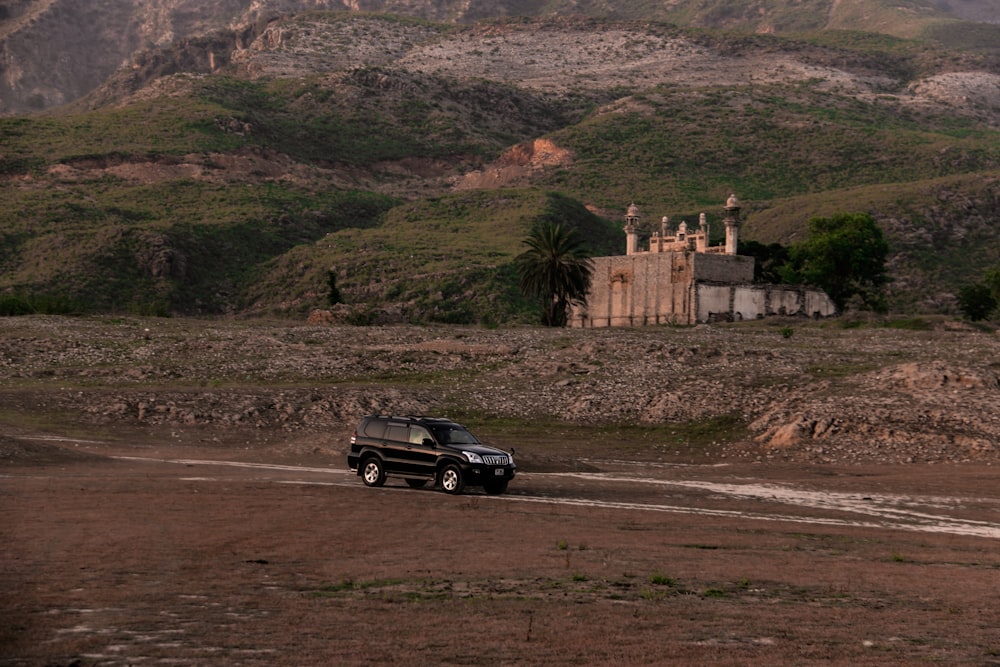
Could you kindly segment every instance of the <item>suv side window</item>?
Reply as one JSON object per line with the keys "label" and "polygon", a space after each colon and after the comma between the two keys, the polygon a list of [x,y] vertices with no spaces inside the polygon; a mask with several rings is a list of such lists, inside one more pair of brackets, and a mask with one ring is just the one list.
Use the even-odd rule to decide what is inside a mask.
{"label": "suv side window", "polygon": [[409,442],[408,427],[404,424],[388,424],[385,435],[385,439],[397,442]]}
{"label": "suv side window", "polygon": [[385,431],[385,422],[378,419],[371,419],[365,423],[363,432],[365,436],[376,439],[380,439],[383,438]]}
{"label": "suv side window", "polygon": [[412,425],[410,427],[409,442],[412,444],[422,445],[424,439],[431,439],[430,433],[424,428],[420,426]]}

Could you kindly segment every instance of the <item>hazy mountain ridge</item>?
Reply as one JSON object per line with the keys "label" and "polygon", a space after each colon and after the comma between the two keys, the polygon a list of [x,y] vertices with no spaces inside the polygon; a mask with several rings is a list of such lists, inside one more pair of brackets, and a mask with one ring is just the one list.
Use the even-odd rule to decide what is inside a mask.
{"label": "hazy mountain ridge", "polygon": [[259,30],[270,20],[304,11],[322,9],[361,12],[387,12],[441,22],[464,23],[499,17],[579,15],[612,20],[652,19],[683,25],[713,28],[732,28],[756,32],[818,31],[829,28],[865,30],[913,38],[929,25],[957,23],[960,18],[1000,23],[991,0],[936,0],[936,4],[912,0],[896,10],[887,10],[867,0],[816,0],[805,3],[784,2],[738,6],[719,0],[706,3],[687,0],[661,4],[567,0],[544,4],[515,0],[227,0],[205,3],[195,0],[95,0],[84,4],[71,0],[13,0],[0,9],[0,49],[3,55],[0,82],[0,113],[26,113],[71,101],[89,92],[120,67],[142,66],[144,51],[200,39],[222,30],[230,41],[229,47],[212,51],[223,64],[228,58],[228,51],[239,47],[240,35]]}

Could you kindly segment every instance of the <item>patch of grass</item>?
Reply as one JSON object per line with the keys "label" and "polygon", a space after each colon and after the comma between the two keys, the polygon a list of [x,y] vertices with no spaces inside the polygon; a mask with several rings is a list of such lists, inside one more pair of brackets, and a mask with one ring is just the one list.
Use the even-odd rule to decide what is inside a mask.
{"label": "patch of grass", "polygon": [[43,315],[76,315],[89,311],[88,304],[66,296],[35,293],[22,293],[10,295],[0,295],[0,316]]}
{"label": "patch of grass", "polygon": [[[575,196],[599,191],[610,199],[598,203],[609,206],[633,198],[676,215],[696,215],[703,206],[715,209],[733,188],[748,199],[761,200],[901,180],[905,171],[909,180],[942,176],[934,154],[954,141],[950,118],[921,119],[919,124],[895,113],[889,106],[862,104],[803,85],[779,85],[740,90],[650,91],[643,98],[652,113],[603,114],[555,134],[556,140],[577,152],[579,164],[572,173],[563,171],[550,177]],[[1000,166],[1000,132],[961,140],[983,165]],[[923,155],[926,162],[914,172],[913,154]],[[771,157],[766,164],[750,157],[767,153]],[[741,106],[729,104],[735,94],[746,102]],[[709,137],[722,142],[709,149],[704,142]],[[792,138],[787,129],[792,125],[803,129]],[[826,155],[821,164],[809,156]],[[730,166],[744,165],[738,176]]]}
{"label": "patch of grass", "polygon": [[578,457],[593,456],[603,458],[634,457],[640,460],[666,455],[691,456],[697,457],[711,453],[717,446],[745,438],[746,428],[740,416],[727,414],[713,416],[702,420],[661,424],[612,423],[594,424],[570,424],[540,416],[532,419],[497,419],[479,412],[469,412],[456,405],[449,409],[458,420],[468,425],[484,439],[505,446],[525,447],[540,454],[553,453],[566,453],[564,448],[571,447]]}
{"label": "patch of grass", "polygon": [[335,596],[346,593],[377,589],[397,586],[405,582],[403,580],[395,579],[375,580],[360,582],[350,579],[345,579],[339,582],[326,585],[312,591],[311,594],[318,597],[328,597]]}
{"label": "patch of grass", "polygon": [[25,168],[39,167],[41,163],[68,162],[84,159],[121,159],[159,155],[179,155],[188,153],[230,151],[246,142],[237,135],[226,134],[214,121],[227,113],[222,106],[183,96],[136,101],[124,107],[107,107],[81,114],[38,117],[0,118],[0,134],[4,135],[11,156],[19,156]]}
{"label": "patch of grass", "polygon": [[655,573],[649,577],[650,584],[657,586],[662,586],[673,587],[677,585],[677,583],[675,579],[659,573]]}
{"label": "patch of grass", "polygon": [[672,595],[672,591],[666,591],[662,589],[647,588],[643,588],[640,593],[640,597],[644,600],[654,602],[662,600]]}
{"label": "patch of grass", "polygon": [[924,36],[955,49],[972,50],[994,51],[1000,42],[1000,26],[980,22],[964,21],[943,21],[929,25],[923,32]]}
{"label": "patch of grass", "polygon": [[287,276],[280,283],[262,280],[272,258],[293,248],[314,242],[336,229],[377,225],[383,212],[394,204],[392,198],[360,192],[331,191],[312,193],[290,184],[227,185],[181,180],[143,186],[113,181],[69,185],[54,194],[10,190],[10,206],[0,212],[0,266],[6,267],[0,279],[0,289],[46,295],[75,303],[79,310],[161,315],[170,312],[218,312],[240,301],[242,292],[249,291],[247,298],[257,298],[248,285],[260,283],[275,294],[293,295]]}
{"label": "patch of grass", "polygon": [[918,331],[926,331],[933,330],[934,326],[932,322],[925,318],[919,317],[910,317],[912,318],[890,319],[883,324],[884,328]]}
{"label": "patch of grass", "polygon": [[[541,318],[537,302],[522,297],[512,259],[523,250],[521,242],[538,220],[551,220],[568,224],[589,240],[595,254],[607,253],[618,232],[607,221],[591,213],[580,203],[559,195],[532,190],[467,192],[402,204],[387,212],[376,229],[345,228],[327,234],[320,243],[299,246],[273,260],[257,278],[247,299],[258,302],[272,300],[275,293],[308,295],[309,305],[322,306],[316,295],[317,286],[327,283],[329,267],[334,267],[343,302],[354,307],[355,324],[377,324],[383,321],[382,310],[386,307],[410,321],[497,326],[503,324],[536,322]],[[406,304],[402,310],[393,304]]]}
{"label": "patch of grass", "polygon": [[315,593],[324,594],[334,594],[346,591],[355,590],[356,586],[353,579],[345,579],[340,582],[335,584],[329,584],[318,589]]}

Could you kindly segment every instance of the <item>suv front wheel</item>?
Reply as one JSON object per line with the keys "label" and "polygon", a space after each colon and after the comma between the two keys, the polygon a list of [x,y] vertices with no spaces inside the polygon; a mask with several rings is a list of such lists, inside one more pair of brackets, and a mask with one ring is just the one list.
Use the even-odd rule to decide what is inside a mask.
{"label": "suv front wheel", "polygon": [[386,475],[383,463],[379,458],[372,456],[364,461],[362,468],[362,478],[365,485],[372,487],[382,486],[386,480]]}
{"label": "suv front wheel", "polygon": [[447,464],[442,470],[440,474],[439,483],[442,490],[446,493],[456,495],[461,493],[464,487],[464,483],[461,470],[456,464]]}

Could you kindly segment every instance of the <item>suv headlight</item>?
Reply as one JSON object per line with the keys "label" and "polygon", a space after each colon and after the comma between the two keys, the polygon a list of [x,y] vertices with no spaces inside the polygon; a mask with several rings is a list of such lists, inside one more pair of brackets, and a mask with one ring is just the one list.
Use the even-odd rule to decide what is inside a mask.
{"label": "suv headlight", "polygon": [[462,451],[463,454],[467,459],[470,463],[477,464],[484,464],[484,462],[480,455],[470,451]]}

